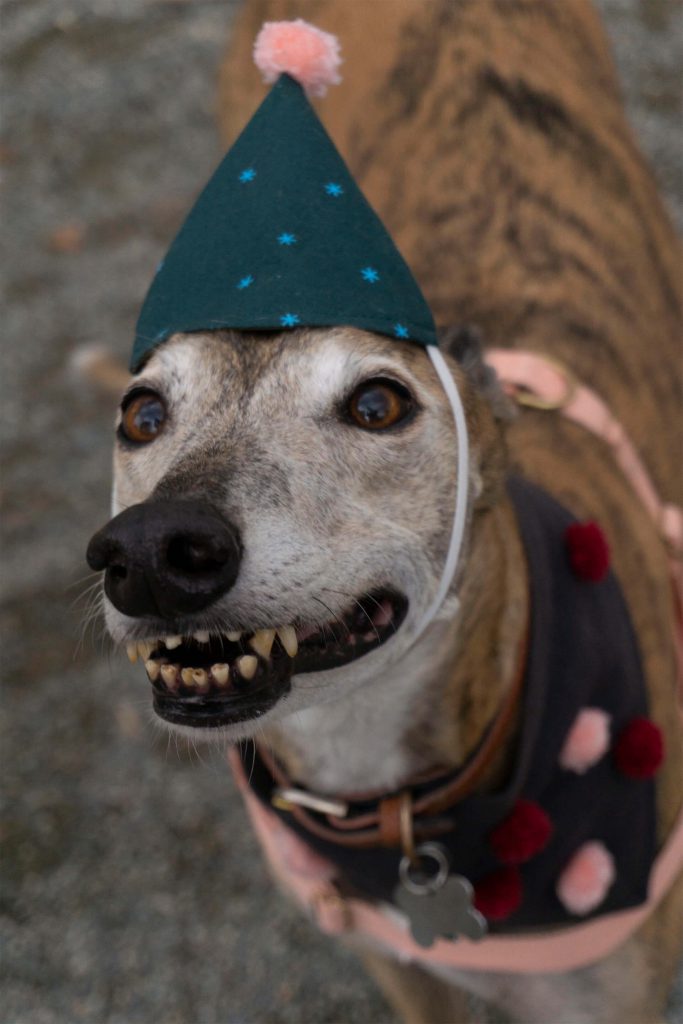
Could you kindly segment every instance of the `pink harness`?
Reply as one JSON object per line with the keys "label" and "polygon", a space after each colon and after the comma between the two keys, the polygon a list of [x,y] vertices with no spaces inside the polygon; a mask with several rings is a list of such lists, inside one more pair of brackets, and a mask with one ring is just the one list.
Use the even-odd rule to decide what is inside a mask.
{"label": "pink harness", "polygon": [[[683,864],[683,807],[673,830],[652,869],[648,899],[640,907],[609,914],[553,933],[511,936],[488,936],[475,943],[463,937],[455,942],[439,938],[428,950],[414,943],[406,920],[391,906],[370,904],[358,899],[342,897],[334,881],[335,867],[315,852],[283,824],[277,816],[262,805],[249,788],[239,756],[233,750],[228,757],[255,830],[275,878],[326,934],[354,937],[370,942],[399,959],[455,969],[525,973],[563,972],[591,965],[614,951],[637,930],[670,888]],[[532,352],[496,349],[487,351],[487,361],[497,372],[504,386],[519,404],[545,410],[557,410],[609,444],[617,461],[656,524],[669,551],[675,613],[675,640],[682,700],[683,689],[683,509],[661,502],[645,467],[630,439],[601,399],[558,363]]]}

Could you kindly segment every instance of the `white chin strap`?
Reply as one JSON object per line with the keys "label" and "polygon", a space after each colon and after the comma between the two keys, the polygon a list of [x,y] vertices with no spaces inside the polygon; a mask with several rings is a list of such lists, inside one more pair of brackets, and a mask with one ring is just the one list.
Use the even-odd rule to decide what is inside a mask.
{"label": "white chin strap", "polygon": [[453,526],[448,550],[442,574],[437,592],[418,625],[413,641],[416,642],[438,613],[450,589],[457,569],[463,542],[467,513],[469,470],[469,449],[467,425],[461,399],[450,370],[439,348],[435,345],[427,345],[427,351],[450,403],[455,421],[457,445],[456,497]]}

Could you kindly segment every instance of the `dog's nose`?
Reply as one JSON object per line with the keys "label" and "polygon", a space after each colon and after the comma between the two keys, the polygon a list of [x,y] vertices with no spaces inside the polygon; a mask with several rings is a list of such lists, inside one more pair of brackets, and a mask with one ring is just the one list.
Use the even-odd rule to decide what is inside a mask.
{"label": "dog's nose", "polygon": [[134,505],[118,515],[92,537],[85,555],[92,570],[105,570],[104,591],[117,609],[129,616],[158,616],[169,619],[205,608],[234,585],[239,571],[241,548],[238,532],[215,508],[194,500],[154,501]]}

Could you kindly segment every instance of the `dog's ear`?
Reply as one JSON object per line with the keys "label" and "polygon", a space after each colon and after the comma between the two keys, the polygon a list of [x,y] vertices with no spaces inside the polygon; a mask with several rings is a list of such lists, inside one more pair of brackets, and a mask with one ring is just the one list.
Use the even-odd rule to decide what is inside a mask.
{"label": "dog's ear", "polygon": [[495,370],[485,363],[481,332],[477,328],[470,325],[458,325],[439,330],[438,335],[440,347],[458,361],[472,386],[478,393],[484,397],[492,411],[495,419],[507,423],[514,418],[516,410],[513,402],[506,396],[501,387]]}

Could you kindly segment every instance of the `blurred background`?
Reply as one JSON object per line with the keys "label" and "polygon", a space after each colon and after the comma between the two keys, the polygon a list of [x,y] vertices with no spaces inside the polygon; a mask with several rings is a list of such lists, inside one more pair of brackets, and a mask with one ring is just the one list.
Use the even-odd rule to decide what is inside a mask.
{"label": "blurred background", "polygon": [[[97,1023],[128,1024],[391,1022],[393,1017],[352,956],[322,937],[283,902],[268,880],[227,771],[219,755],[169,744],[152,722],[145,676],[107,645],[100,621],[85,624],[93,596],[83,554],[89,536],[108,516],[113,402],[104,401],[70,369],[72,353],[84,344],[102,343],[127,360],[138,309],[151,275],[187,208],[221,155],[215,123],[216,73],[237,4],[234,0],[4,0],[2,7],[2,230],[4,295],[2,389],[2,744],[0,753],[3,798],[2,909],[4,996],[0,1013],[7,1024]],[[600,0],[622,77],[628,111],[680,229],[683,225],[682,95],[683,8],[677,0]],[[669,1019],[682,1017],[680,990]]]}

